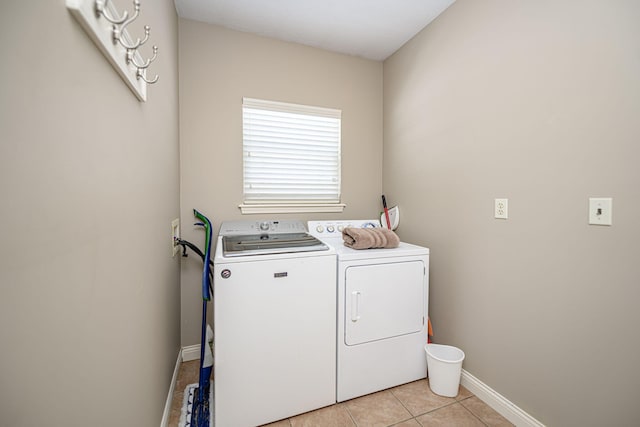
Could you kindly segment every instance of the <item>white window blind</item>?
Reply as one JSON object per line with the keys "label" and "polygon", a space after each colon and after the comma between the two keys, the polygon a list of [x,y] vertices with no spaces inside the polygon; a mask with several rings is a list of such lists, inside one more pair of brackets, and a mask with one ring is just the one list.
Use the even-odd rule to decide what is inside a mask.
{"label": "white window blind", "polygon": [[341,111],[332,109],[245,98],[243,98],[243,133],[244,203],[272,205],[340,204],[340,155],[341,133]]}

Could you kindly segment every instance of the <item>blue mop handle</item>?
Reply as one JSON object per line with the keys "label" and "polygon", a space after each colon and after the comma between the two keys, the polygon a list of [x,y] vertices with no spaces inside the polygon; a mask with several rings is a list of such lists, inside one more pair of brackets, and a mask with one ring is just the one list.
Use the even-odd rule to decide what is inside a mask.
{"label": "blue mop handle", "polygon": [[210,290],[210,259],[212,239],[212,225],[209,219],[194,208],[194,216],[200,220],[205,229],[205,255],[202,280],[202,293],[204,301],[208,301],[211,299]]}
{"label": "blue mop handle", "polygon": [[205,361],[205,346],[208,345],[206,341],[206,334],[207,302],[211,299],[210,286],[210,258],[212,238],[212,226],[210,220],[195,209],[193,211],[196,218],[203,222],[201,224],[205,229],[205,249],[203,262],[202,291],[203,298],[202,305],[202,325],[201,332],[200,361],[198,395],[195,403],[196,427],[208,427],[210,415],[209,409],[205,402],[209,395],[204,392],[210,393],[209,386],[209,381],[210,369],[206,369],[204,365]]}

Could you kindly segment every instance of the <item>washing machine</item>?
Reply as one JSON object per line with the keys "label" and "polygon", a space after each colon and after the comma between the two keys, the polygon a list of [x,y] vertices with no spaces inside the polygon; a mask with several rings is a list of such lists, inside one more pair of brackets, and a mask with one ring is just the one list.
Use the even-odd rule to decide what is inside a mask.
{"label": "washing machine", "polygon": [[427,342],[428,326],[428,289],[429,249],[404,242],[394,249],[374,249],[356,250],[343,245],[342,230],[346,227],[381,227],[378,220],[343,220],[337,221],[308,221],[309,232],[335,250],[337,255],[337,341],[337,402],[343,401],[426,377],[427,370],[424,346]]}
{"label": "washing machine", "polygon": [[307,233],[304,222],[299,221],[281,220],[224,222],[221,227],[214,256],[214,407],[213,414],[216,426],[223,427],[230,426],[237,427],[261,425],[335,403],[336,381],[336,351],[335,342],[336,320],[336,259],[335,250]]}

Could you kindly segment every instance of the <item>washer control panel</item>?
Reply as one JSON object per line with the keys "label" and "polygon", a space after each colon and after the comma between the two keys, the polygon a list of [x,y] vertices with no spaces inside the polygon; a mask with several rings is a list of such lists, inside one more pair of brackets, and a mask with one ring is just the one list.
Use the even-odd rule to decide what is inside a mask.
{"label": "washer control panel", "polygon": [[220,235],[225,236],[241,235],[262,234],[295,233],[306,233],[304,222],[297,220],[260,220],[258,221],[231,221],[223,222],[220,229]]}
{"label": "washer control panel", "polygon": [[381,227],[380,221],[371,219],[369,220],[334,220],[312,221],[308,221],[308,230],[310,234],[316,237],[341,237],[343,229],[348,227],[363,228],[372,228]]}

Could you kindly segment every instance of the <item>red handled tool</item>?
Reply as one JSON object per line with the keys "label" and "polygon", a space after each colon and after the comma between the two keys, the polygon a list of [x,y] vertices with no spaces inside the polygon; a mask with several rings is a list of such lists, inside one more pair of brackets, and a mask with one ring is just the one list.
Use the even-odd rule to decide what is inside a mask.
{"label": "red handled tool", "polygon": [[384,195],[382,195],[382,200],[385,217],[388,229],[391,230],[391,225],[389,216],[389,212],[387,206],[386,199]]}

